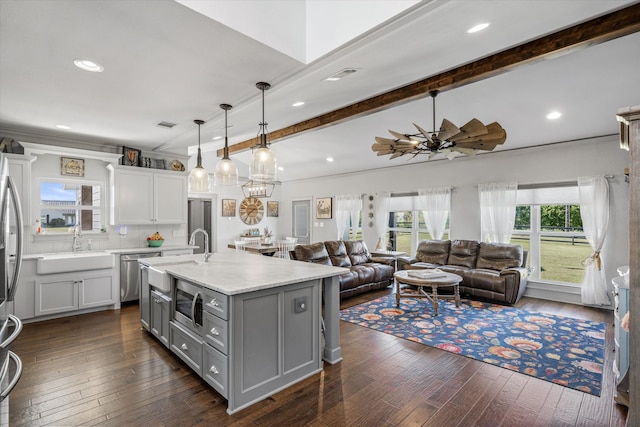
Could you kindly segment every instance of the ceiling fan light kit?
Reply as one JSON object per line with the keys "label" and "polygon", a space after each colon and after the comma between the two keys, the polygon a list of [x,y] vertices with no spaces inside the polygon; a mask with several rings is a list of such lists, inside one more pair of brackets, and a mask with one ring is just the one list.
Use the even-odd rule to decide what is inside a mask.
{"label": "ceiling fan light kit", "polygon": [[506,139],[506,131],[496,122],[486,125],[479,120],[475,118],[459,128],[447,119],[443,119],[440,129],[436,133],[435,122],[435,99],[438,94],[438,90],[434,90],[430,92],[433,102],[433,131],[431,132],[414,123],[418,133],[402,133],[391,130],[388,131],[394,138],[375,137],[376,143],[372,144],[372,149],[379,156],[390,155],[390,160],[405,155],[413,155],[412,159],[419,154],[425,154],[429,155],[429,160],[440,153],[449,159],[454,159],[458,154],[467,155],[474,155],[479,151],[492,151],[496,146],[504,143]]}

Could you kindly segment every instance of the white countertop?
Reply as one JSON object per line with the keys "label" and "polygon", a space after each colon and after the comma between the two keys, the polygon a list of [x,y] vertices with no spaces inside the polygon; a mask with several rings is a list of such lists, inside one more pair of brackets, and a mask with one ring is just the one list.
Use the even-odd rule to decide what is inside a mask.
{"label": "white countertop", "polygon": [[[164,245],[160,247],[148,247],[148,246],[136,248],[111,249],[97,250],[91,252],[105,252],[117,255],[137,253],[149,253],[167,251],[186,249],[197,249],[199,246],[183,245]],[[33,260],[45,257],[43,256],[54,254],[53,253],[43,253],[23,254],[23,260]]]}
{"label": "white countertop", "polygon": [[305,262],[289,260],[247,253],[228,251],[213,254],[208,263],[194,263],[194,259],[201,262],[204,258],[203,254],[140,259],[139,262],[159,269],[163,269],[174,277],[186,280],[210,289],[229,295],[239,294],[317,279],[335,276],[351,271],[346,268],[328,266]]}

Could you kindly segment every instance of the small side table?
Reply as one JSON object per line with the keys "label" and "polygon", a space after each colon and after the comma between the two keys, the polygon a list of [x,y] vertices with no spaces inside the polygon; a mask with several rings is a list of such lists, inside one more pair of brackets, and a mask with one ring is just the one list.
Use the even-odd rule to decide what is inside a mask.
{"label": "small side table", "polygon": [[397,271],[397,259],[400,257],[405,256],[408,254],[406,252],[400,251],[386,251],[388,250],[376,251],[375,250],[370,252],[371,256],[389,257],[393,257],[394,259],[394,270]]}
{"label": "small side table", "polygon": [[[438,316],[438,296],[437,291],[439,287],[447,287],[454,286],[454,296],[444,295],[439,296],[442,298],[454,298],[456,307],[460,306],[459,284],[462,280],[461,276],[452,273],[442,272],[443,276],[431,278],[422,278],[410,276],[408,272],[417,270],[404,270],[394,273],[396,296],[396,306],[400,305],[400,298],[426,298],[431,302],[434,309],[434,316]],[[406,284],[418,287],[418,294],[401,294],[401,284]],[[431,287],[432,294],[430,295],[424,289],[424,287]]]}

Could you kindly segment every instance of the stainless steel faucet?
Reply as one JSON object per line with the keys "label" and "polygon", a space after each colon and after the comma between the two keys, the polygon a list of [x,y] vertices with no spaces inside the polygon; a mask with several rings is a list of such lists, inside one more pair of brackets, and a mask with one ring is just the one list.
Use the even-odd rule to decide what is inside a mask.
{"label": "stainless steel faucet", "polygon": [[72,252],[76,252],[80,250],[81,249],[81,245],[79,241],[79,240],[82,236],[82,232],[80,226],[78,226],[78,225],[74,227],[74,233],[72,247]]}
{"label": "stainless steel faucet", "polygon": [[189,241],[189,245],[195,245],[195,238],[196,234],[200,232],[203,233],[205,240],[204,261],[209,263],[209,260],[212,254],[210,253],[209,252],[209,236],[206,230],[202,229],[203,228],[199,228],[195,230],[194,230],[191,235]]}

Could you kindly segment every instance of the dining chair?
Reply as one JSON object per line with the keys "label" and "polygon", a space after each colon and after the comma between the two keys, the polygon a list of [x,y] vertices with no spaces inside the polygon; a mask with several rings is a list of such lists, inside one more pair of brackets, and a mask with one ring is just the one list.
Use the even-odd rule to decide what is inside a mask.
{"label": "dining chair", "polygon": [[287,236],[286,238],[285,236],[285,240],[287,240],[291,242],[295,245],[297,243],[298,239],[297,237],[291,237]]}
{"label": "dining chair", "polygon": [[234,240],[235,249],[237,252],[241,252],[245,251],[248,241],[244,240]]}
{"label": "dining chair", "polygon": [[295,243],[291,241],[284,239],[286,240],[279,240],[275,243],[277,243],[277,251],[274,256],[284,259],[290,259],[290,255],[289,252],[294,249]]}

